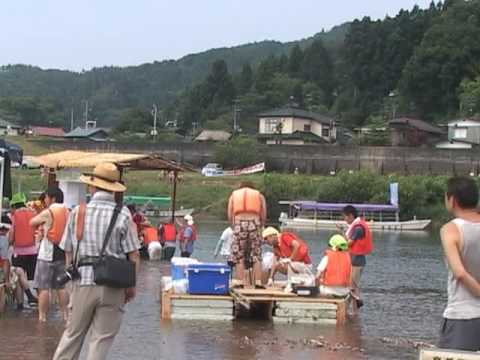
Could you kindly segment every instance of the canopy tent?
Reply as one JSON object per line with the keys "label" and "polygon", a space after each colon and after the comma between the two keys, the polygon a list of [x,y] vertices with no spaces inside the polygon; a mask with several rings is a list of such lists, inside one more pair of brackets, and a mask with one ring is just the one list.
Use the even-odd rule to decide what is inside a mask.
{"label": "canopy tent", "polygon": [[80,151],[66,150],[60,152],[43,155],[34,158],[35,160],[46,168],[54,169],[75,168],[92,168],[101,163],[108,162],[114,163],[121,168],[129,168],[135,170],[162,170],[178,172],[187,170],[186,168],[162,157],[154,154],[137,154],[88,152]]}
{"label": "canopy tent", "polygon": [[93,168],[97,165],[102,163],[109,162],[116,164],[120,170],[122,175],[124,169],[139,170],[162,170],[174,173],[172,195],[171,199],[172,221],[174,221],[175,215],[176,189],[178,172],[187,171],[191,170],[183,166],[155,154],[139,154],[117,153],[88,152],[82,151],[66,150],[59,152],[47,154],[35,157],[35,160],[44,167],[49,169],[49,184],[56,181],[55,171],[63,169],[80,169],[85,170]]}

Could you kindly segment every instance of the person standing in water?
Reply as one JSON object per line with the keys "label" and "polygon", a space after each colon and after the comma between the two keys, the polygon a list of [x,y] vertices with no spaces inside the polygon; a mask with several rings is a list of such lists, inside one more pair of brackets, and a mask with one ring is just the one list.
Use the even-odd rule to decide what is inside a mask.
{"label": "person standing in water", "polygon": [[[235,277],[240,281],[240,285],[258,286],[263,288],[262,281],[262,246],[263,240],[260,232],[266,221],[267,214],[265,197],[249,182],[242,182],[237,190],[233,191],[229,199],[228,206],[228,218],[234,229],[234,237],[231,248],[231,253],[228,261],[235,266]],[[253,267],[254,280],[247,276]]]}
{"label": "person standing in water", "polygon": [[470,351],[480,351],[480,215],[478,211],[479,192],[478,187],[474,180],[469,178],[455,177],[448,181],[445,197],[445,208],[456,218],[443,226],[440,233],[448,272],[448,299],[446,308],[444,312],[439,343],[440,348]]}

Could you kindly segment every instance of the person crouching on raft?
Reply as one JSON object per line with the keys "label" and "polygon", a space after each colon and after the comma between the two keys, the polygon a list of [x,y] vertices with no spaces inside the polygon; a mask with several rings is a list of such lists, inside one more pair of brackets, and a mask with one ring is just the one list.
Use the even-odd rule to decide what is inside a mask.
{"label": "person crouching on raft", "polygon": [[276,229],[272,227],[268,227],[263,231],[262,236],[266,244],[267,244],[273,247],[275,257],[268,281],[269,286],[273,285],[274,274],[275,275],[277,271],[287,275],[289,266],[291,267],[294,272],[302,272],[303,265],[311,265],[311,260],[309,254],[309,249],[306,243],[293,233],[287,232],[280,232]]}
{"label": "person crouching on raft", "polygon": [[319,286],[320,294],[323,296],[346,297],[351,291],[351,278],[352,270],[351,257],[348,251],[348,244],[346,239],[342,236],[337,234],[331,237],[329,241],[329,245],[331,249],[326,250],[325,254],[317,268],[316,284]]}

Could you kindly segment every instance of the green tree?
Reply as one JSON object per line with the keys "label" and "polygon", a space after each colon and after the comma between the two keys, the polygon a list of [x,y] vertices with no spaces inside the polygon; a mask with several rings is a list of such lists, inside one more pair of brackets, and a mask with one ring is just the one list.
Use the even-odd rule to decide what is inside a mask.
{"label": "green tree", "polygon": [[480,76],[478,76],[472,80],[468,79],[464,79],[461,83],[459,87],[459,94],[461,114],[467,117],[476,116],[480,115]]}
{"label": "green tree", "polygon": [[242,71],[239,78],[238,86],[238,90],[240,94],[244,94],[251,90],[254,80],[254,76],[253,71],[249,63],[247,63],[243,65]]}
{"label": "green tree", "polygon": [[303,52],[298,44],[296,44],[292,49],[289,56],[287,69],[289,76],[296,78],[300,78],[302,70],[302,65],[304,56]]}
{"label": "green tree", "polygon": [[306,49],[302,65],[303,78],[307,81],[315,83],[325,93],[325,105],[330,107],[333,101],[333,93],[335,88],[334,67],[332,61],[328,52],[325,48],[321,39],[316,39],[309,48]]}
{"label": "green tree", "polygon": [[131,108],[123,110],[120,114],[120,119],[119,123],[115,128],[115,132],[119,133],[130,132],[146,132],[152,126],[153,122],[152,116],[149,111],[141,108]]}

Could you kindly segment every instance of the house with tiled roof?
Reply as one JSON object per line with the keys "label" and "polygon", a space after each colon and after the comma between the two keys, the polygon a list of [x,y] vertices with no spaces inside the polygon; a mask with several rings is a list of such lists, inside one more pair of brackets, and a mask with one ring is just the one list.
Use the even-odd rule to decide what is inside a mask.
{"label": "house with tiled roof", "polygon": [[334,118],[329,116],[305,110],[290,105],[258,114],[259,126],[258,139],[262,142],[266,144],[303,145],[307,144],[332,143],[336,142],[336,124]]}
{"label": "house with tiled roof", "polygon": [[5,120],[0,118],[0,135],[4,135],[15,136],[19,135],[22,130],[21,126]]}
{"label": "house with tiled roof", "polygon": [[392,120],[389,122],[390,138],[392,146],[432,146],[439,142],[439,141],[446,140],[447,136],[446,131],[437,126],[422,120],[408,117],[401,117]]}
{"label": "house with tiled roof", "polygon": [[84,128],[78,127],[70,132],[65,134],[64,137],[65,139],[76,140],[80,140],[99,141],[97,142],[104,141],[109,141],[109,135],[107,130],[103,128]]}
{"label": "house with tiled roof", "polygon": [[63,138],[65,134],[63,128],[57,127],[32,126],[28,131],[30,135],[37,136],[50,137]]}

